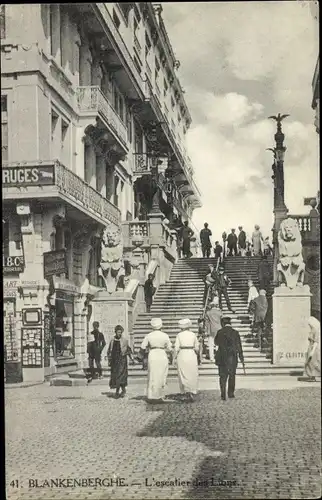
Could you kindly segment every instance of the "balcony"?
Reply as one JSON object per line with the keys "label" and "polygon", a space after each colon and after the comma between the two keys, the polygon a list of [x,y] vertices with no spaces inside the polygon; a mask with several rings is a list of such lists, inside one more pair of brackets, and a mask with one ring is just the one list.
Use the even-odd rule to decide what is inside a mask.
{"label": "balcony", "polygon": [[83,86],[77,88],[77,102],[79,114],[84,117],[99,116],[105,125],[123,148],[126,153],[128,149],[127,140],[127,131],[126,127],[109,102],[101,90],[99,86]]}
{"label": "balcony", "polygon": [[139,41],[135,33],[134,36],[134,48],[137,54],[137,55],[141,60],[142,49]]}
{"label": "balcony", "polygon": [[147,249],[152,245],[157,246],[161,246],[174,262],[177,255],[177,240],[176,231],[172,230],[163,222],[155,224],[149,220],[142,221],[128,221],[122,223],[122,228],[124,243],[124,248],[128,249],[136,246],[138,241],[140,241],[140,246]]}
{"label": "balcony", "polygon": [[164,104],[164,111],[157,96],[159,90],[161,96],[160,90],[156,82],[156,93],[154,93],[152,86],[147,74],[146,75],[145,88],[146,102],[149,102],[158,121],[160,121],[164,134],[172,148],[184,173],[198,200],[198,206],[201,206],[200,197],[201,199],[201,194],[192,176],[191,161],[186,156],[184,151],[179,145],[179,140],[176,136],[175,122],[171,118],[171,124],[169,124],[169,120],[166,112],[168,108]]}
{"label": "balcony", "polygon": [[56,160],[42,161],[37,160],[28,162],[16,162],[4,163],[2,168],[3,196],[3,200],[33,200],[47,203],[51,201],[55,203],[66,202],[70,207],[75,208],[84,215],[86,219],[93,219],[102,224],[108,224],[113,221],[117,226],[120,222],[120,210],[77,175]]}

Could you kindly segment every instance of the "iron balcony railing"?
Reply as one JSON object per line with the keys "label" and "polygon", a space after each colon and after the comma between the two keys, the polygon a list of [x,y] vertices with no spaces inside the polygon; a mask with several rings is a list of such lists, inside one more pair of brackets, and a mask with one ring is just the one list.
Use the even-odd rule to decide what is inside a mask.
{"label": "iron balcony railing", "polygon": [[122,121],[101,90],[99,86],[82,86],[77,88],[77,101],[79,112],[86,115],[94,113],[100,115],[107,126],[112,130],[123,146],[127,147],[127,130],[125,125]]}
{"label": "iron balcony railing", "polygon": [[25,162],[11,162],[3,163],[2,173],[3,177],[3,199],[9,199],[11,188],[23,188],[26,198],[33,197],[45,198],[47,199],[59,197],[59,195],[88,215],[92,215],[103,223],[107,223],[112,222],[116,224],[120,224],[120,210],[108,200],[76,174],[62,164],[57,160],[42,161],[37,160]]}

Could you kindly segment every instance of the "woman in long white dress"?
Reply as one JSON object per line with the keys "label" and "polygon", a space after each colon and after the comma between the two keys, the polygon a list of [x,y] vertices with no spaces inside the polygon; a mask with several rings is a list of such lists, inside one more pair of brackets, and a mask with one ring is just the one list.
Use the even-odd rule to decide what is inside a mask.
{"label": "woman in long white dress", "polygon": [[306,355],[306,360],[304,368],[305,373],[307,377],[311,380],[315,381],[318,377],[319,380],[321,376],[320,355],[320,322],[314,317],[310,317],[308,323],[310,328],[310,332],[308,338],[309,342],[309,346]]}
{"label": "woman in long white dress", "polygon": [[261,242],[263,241],[263,237],[259,226],[257,225],[255,225],[254,229],[255,229],[253,233],[252,234],[252,238],[253,252],[255,256],[261,254]]}
{"label": "woman in long white dress", "polygon": [[179,326],[181,330],[178,334],[175,341],[175,358],[177,362],[177,366],[180,390],[182,394],[185,394],[189,401],[193,401],[194,397],[197,393],[198,377],[198,361],[197,356],[199,349],[199,343],[196,334],[189,329],[191,326],[191,320],[187,318],[179,321]]}
{"label": "woman in long white dress", "polygon": [[148,357],[148,371],[147,394],[147,401],[163,400],[168,372],[169,361],[168,356],[172,351],[172,344],[168,335],[161,330],[162,326],[162,320],[159,318],[153,318],[151,321],[151,326],[153,331],[146,335],[141,345],[141,350],[145,351],[147,348],[149,352]]}

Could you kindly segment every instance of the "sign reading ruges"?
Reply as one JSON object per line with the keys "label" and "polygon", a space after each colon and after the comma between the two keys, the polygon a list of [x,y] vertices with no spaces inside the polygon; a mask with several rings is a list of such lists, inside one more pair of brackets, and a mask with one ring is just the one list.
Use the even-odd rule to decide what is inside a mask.
{"label": "sign reading ruges", "polygon": [[67,250],[63,249],[47,252],[43,254],[44,260],[44,278],[47,278],[53,276],[62,274],[67,272],[66,251]]}
{"label": "sign reading ruges", "polygon": [[4,167],[2,170],[2,181],[3,187],[25,187],[35,185],[54,185],[54,165],[38,166],[31,167],[31,166],[25,167],[27,166]]}
{"label": "sign reading ruges", "polygon": [[23,272],[24,268],[24,257],[22,256],[10,256],[6,257],[3,257],[3,272],[4,274],[9,273],[19,273]]}

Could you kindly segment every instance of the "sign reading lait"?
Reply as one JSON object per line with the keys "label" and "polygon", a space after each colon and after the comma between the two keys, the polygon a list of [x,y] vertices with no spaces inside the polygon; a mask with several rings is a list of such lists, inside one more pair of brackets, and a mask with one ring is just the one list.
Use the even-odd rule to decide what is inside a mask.
{"label": "sign reading lait", "polygon": [[58,250],[47,252],[43,254],[44,260],[44,279],[52,276],[56,276],[67,272],[66,252],[65,249]]}
{"label": "sign reading lait", "polygon": [[24,268],[24,257],[22,256],[9,256],[7,257],[3,257],[3,272],[4,274],[11,273],[19,273],[23,272]]}
{"label": "sign reading lait", "polygon": [[4,167],[2,170],[2,179],[3,187],[21,187],[45,185],[54,185],[54,165],[48,166],[42,166],[28,167],[22,166],[16,167]]}

